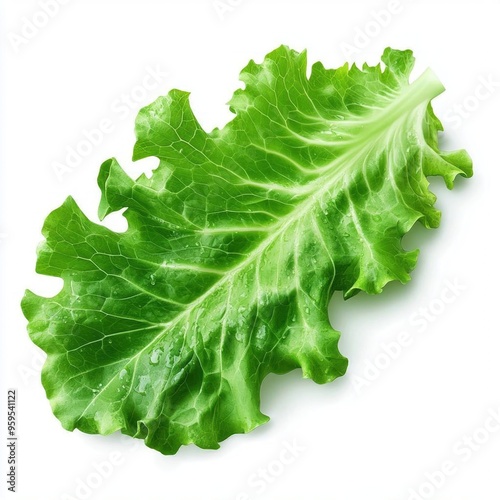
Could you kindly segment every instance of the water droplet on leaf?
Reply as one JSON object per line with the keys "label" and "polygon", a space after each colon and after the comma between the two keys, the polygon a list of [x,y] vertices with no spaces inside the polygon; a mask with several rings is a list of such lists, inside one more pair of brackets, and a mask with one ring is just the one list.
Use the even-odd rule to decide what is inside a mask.
{"label": "water droplet on leaf", "polygon": [[136,392],[142,395],[146,394],[146,389],[149,384],[151,378],[147,375],[144,376],[140,376],[139,378],[139,382],[135,389]]}
{"label": "water droplet on leaf", "polygon": [[162,354],[162,350],[161,348],[157,348],[152,351],[150,359],[151,364],[156,365],[159,363],[159,359],[161,354]]}

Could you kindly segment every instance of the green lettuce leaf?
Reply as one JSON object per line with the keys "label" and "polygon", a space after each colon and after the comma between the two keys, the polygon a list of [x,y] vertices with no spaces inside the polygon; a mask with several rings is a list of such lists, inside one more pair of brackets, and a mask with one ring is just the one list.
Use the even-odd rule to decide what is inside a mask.
{"label": "green lettuce leaf", "polygon": [[408,282],[419,251],[404,251],[400,240],[418,220],[427,228],[438,227],[440,216],[426,176],[442,176],[450,189],[456,175],[472,176],[471,160],[465,151],[440,152],[436,138],[442,127],[428,103],[444,89],[429,69],[409,85],[414,59],[411,51],[386,50],[382,58],[384,65],[327,69],[317,62],[308,77],[306,55],[281,46],[258,64],[251,61],[240,75],[246,87],[236,91],[229,104],[236,117],[223,128],[206,133],[193,115],[187,93],[175,90],[138,112],[134,160],[156,156],[161,162],[152,175],[132,180],[113,158],[102,165],[97,181],[102,193],[99,218],[124,208],[129,229],[120,234],[88,220],[71,197],[47,217],[43,230],[45,240],[38,250],[37,272],[63,278],[64,288],[53,298],[44,298],[27,291],[22,303],[32,341],[48,354],[41,378],[55,415],[67,430],[106,434],[118,431],[144,440],[147,446],[170,455],[182,445],[193,443],[203,448],[218,448],[220,441],[235,433],[246,433],[269,419],[259,409],[261,381],[270,373],[282,374],[297,368],[317,383],[326,383],[344,374],[348,362],[338,351],[339,333],[330,326],[327,307],[334,291],[341,291],[347,299],[358,292],[379,293],[388,281]]}

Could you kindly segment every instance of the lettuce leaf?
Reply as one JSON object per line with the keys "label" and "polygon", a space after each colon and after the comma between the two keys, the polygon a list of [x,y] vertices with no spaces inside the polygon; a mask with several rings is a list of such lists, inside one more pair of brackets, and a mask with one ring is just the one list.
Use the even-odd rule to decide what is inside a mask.
{"label": "lettuce leaf", "polygon": [[203,448],[219,448],[219,442],[233,434],[247,432],[269,420],[259,409],[261,383],[268,373],[282,374],[297,368],[317,383],[326,383],[344,374],[348,363],[338,350],[339,333],[330,326],[327,307],[334,291],[341,291],[347,299],[358,292],[380,293],[388,281],[408,282],[419,251],[404,251],[400,240],[418,220],[427,228],[437,227],[440,219],[426,176],[442,176],[450,189],[456,176],[472,176],[471,160],[465,151],[441,152],[436,138],[442,127],[428,103],[444,89],[430,69],[409,85],[414,59],[411,51],[385,50],[382,59],[384,65],[327,69],[317,62],[308,78],[306,55],[281,46],[258,64],[251,61],[240,75],[246,87],[236,91],[229,104],[236,117],[223,128],[206,133],[193,115],[187,93],[175,89],[138,112],[134,160],[155,156],[161,162],[150,178],[144,175],[133,181],[113,158],[103,164],[97,180],[102,193],[99,218],[124,208],[129,229],[120,234],[88,220],[71,197],[47,217],[43,230],[45,240],[38,250],[37,272],[65,280],[61,292],[49,299],[27,291],[22,303],[32,341],[48,354],[41,378],[55,415],[67,430],[106,434],[118,431],[145,441],[146,445],[165,454],[174,454],[181,445],[193,443]]}

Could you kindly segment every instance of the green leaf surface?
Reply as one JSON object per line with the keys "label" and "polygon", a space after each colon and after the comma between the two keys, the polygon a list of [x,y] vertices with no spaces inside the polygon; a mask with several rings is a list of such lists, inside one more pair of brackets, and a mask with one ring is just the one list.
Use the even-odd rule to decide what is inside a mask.
{"label": "green leaf surface", "polygon": [[471,160],[465,151],[440,152],[436,138],[441,126],[428,103],[444,89],[429,69],[410,85],[409,78],[414,62],[411,51],[386,50],[382,58],[384,66],[343,66],[333,71],[316,62],[308,78],[306,55],[281,46],[258,64],[251,61],[240,75],[246,87],[236,91],[229,104],[236,117],[223,128],[207,133],[194,116],[187,93],[175,89],[138,112],[134,160],[156,156],[161,162],[150,178],[144,175],[133,181],[113,158],[102,165],[97,181],[102,193],[99,218],[124,208],[129,229],[120,234],[88,220],[71,197],[47,217],[43,230],[45,240],[38,250],[37,272],[63,278],[64,288],[52,299],[26,292],[22,305],[32,341],[49,355],[41,376],[54,413],[67,430],[106,434],[118,431],[144,440],[148,446],[168,455],[176,452],[181,445],[193,443],[203,448],[215,448],[230,435],[249,431],[269,419],[260,410],[260,388],[265,375],[301,368],[304,376],[322,384],[344,374],[348,363],[338,350],[339,333],[329,324],[328,305],[334,290],[348,298],[358,292],[379,293],[390,280],[406,283],[417,261],[417,251],[405,252],[400,240],[418,220],[428,228],[438,227],[440,214],[434,207],[435,197],[429,190],[427,176],[442,176],[450,189],[456,175],[472,176]]}

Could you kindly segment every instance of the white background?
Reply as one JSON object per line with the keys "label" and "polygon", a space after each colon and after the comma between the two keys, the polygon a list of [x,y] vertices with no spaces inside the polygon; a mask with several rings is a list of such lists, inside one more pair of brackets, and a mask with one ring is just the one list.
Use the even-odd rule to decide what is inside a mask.
{"label": "white background", "polygon": [[[388,1],[294,1],[234,0],[221,19],[212,1],[70,0],[37,34],[14,50],[26,17],[30,20],[41,10],[37,1],[2,0],[1,12],[1,180],[0,213],[2,402],[8,386],[19,389],[19,469],[17,498],[25,500],[101,499],[308,500],[407,500],[413,488],[422,498],[492,500],[500,498],[500,432],[481,430],[491,411],[500,411],[500,339],[498,326],[498,226],[500,79],[500,2],[403,1],[383,28],[373,15],[389,7]],[[174,87],[192,91],[192,108],[206,130],[224,124],[231,116],[225,104],[239,85],[238,73],[252,57],[257,61],[282,43],[298,50],[308,49],[310,63],[320,59],[329,68],[349,61],[377,63],[385,46],[413,49],[417,58],[416,76],[430,65],[449,90],[433,102],[447,129],[441,140],[444,148],[466,148],[475,161],[475,176],[469,182],[459,178],[455,191],[447,191],[440,180],[431,182],[444,216],[438,231],[414,230],[403,242],[409,248],[421,248],[419,264],[408,286],[391,284],[380,297],[358,296],[345,303],[337,296],[332,303],[332,324],[343,332],[341,351],[351,360],[347,376],[323,387],[302,379],[299,372],[267,378],[262,389],[262,408],[272,421],[248,435],[232,436],[217,452],[185,447],[175,456],[165,457],[128,438],[94,436],[65,432],[51,412],[39,379],[41,352],[29,341],[19,303],[25,288],[50,296],[58,291],[60,280],[35,275],[35,251],[44,217],[71,194],[90,218],[95,221],[99,196],[96,177],[101,162],[114,155],[132,175],[156,165],[154,159],[131,164],[134,118],[138,108]],[[53,162],[64,161],[67,147],[75,147],[104,118],[109,118],[115,127],[81,164],[58,179],[53,170]],[[133,108],[118,109],[116,101],[142,83],[149,66],[170,73]],[[369,364],[386,362],[383,344],[394,342],[403,331],[413,339],[381,371]],[[428,475],[440,469],[445,460],[454,463],[454,473],[446,477],[439,488],[425,484]],[[114,458],[116,463],[106,478],[96,474],[94,465]],[[285,465],[278,462],[287,442],[301,450]],[[496,83],[488,92],[480,88],[481,102],[473,96],[486,79]],[[484,444],[459,444],[469,434]],[[254,482],[262,468],[271,481]],[[466,106],[468,117],[461,119],[455,106]],[[3,403],[0,436],[5,436],[5,407]],[[2,479],[0,497],[11,498]],[[7,472],[3,445],[0,471]],[[449,290],[448,281],[459,283],[460,291]],[[439,297],[444,292],[450,300],[445,305]],[[366,41],[358,33],[371,31]],[[124,224],[115,216],[114,228]]]}

